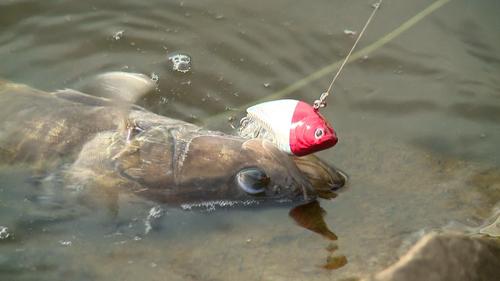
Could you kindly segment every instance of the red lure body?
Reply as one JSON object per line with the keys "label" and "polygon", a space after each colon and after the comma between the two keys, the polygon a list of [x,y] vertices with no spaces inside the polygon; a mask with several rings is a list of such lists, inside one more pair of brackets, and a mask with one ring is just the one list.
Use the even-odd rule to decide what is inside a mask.
{"label": "red lure body", "polygon": [[273,135],[274,142],[281,150],[293,155],[302,156],[332,147],[337,143],[338,139],[333,128],[319,112],[310,105],[304,102],[290,99],[285,99],[261,103],[251,107],[246,110],[251,119],[255,120]]}
{"label": "red lure body", "polygon": [[310,105],[299,100],[296,107],[291,121],[290,140],[290,147],[293,154],[298,156],[302,156],[333,147],[338,141],[336,134],[333,128],[319,112]]}

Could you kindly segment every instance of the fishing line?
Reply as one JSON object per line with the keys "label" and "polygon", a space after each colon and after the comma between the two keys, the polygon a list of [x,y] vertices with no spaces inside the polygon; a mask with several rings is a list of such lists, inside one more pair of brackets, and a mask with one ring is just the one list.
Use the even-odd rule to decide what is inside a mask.
{"label": "fishing line", "polygon": [[[224,111],[204,119],[204,123],[209,124],[219,118],[230,115],[235,111],[243,111],[254,104],[284,97],[308,85],[313,82],[318,80],[327,75],[339,67],[342,61],[336,61],[301,79],[278,91],[250,103],[239,106],[229,111]],[[351,62],[361,58],[382,47],[412,27],[426,17],[447,3],[452,0],[437,0],[393,30],[376,41],[360,50],[353,53],[348,61]]]}
{"label": "fishing line", "polygon": [[327,90],[321,94],[320,98],[314,101],[313,105],[314,109],[318,110],[319,108],[326,107],[327,103],[326,104],[326,99],[330,93],[333,86],[349,59],[351,55],[364,33],[382,3],[383,0],[379,0],[378,2],[373,5],[374,9],[359,34],[352,47],[339,68],[337,72],[333,78]]}

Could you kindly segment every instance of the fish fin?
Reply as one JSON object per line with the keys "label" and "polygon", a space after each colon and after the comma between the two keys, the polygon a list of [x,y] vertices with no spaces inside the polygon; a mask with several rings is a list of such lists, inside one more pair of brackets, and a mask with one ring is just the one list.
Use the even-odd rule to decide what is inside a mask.
{"label": "fish fin", "polygon": [[135,124],[134,120],[128,118],[130,110],[135,107],[134,105],[139,99],[155,89],[156,83],[147,76],[143,74],[122,72],[108,72],[97,76],[84,86],[82,90],[83,91],[90,94],[110,99],[118,110],[121,116],[122,124],[119,128],[120,130],[125,131],[129,134],[134,127],[129,124]]}
{"label": "fish fin", "polygon": [[256,150],[260,148],[262,141],[262,139],[257,139],[253,138],[255,139],[250,139],[243,142],[242,147],[242,149],[247,150]]}
{"label": "fish fin", "polygon": [[139,99],[155,89],[156,83],[147,76],[143,74],[122,72],[108,72],[97,76],[84,86],[82,87],[82,91],[89,94],[102,97],[108,98],[117,102],[133,104],[139,100]]}
{"label": "fish fin", "polygon": [[75,90],[69,89],[65,89],[61,90],[58,90],[52,93],[50,93],[58,98],[61,98],[69,101],[86,105],[93,106],[106,106],[111,104],[111,101],[107,99],[99,97],[91,96],[87,94]]}

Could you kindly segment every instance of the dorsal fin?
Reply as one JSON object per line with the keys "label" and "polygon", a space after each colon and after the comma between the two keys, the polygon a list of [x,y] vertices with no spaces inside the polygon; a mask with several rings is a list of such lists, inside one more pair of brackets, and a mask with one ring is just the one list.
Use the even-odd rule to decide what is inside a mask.
{"label": "dorsal fin", "polygon": [[64,89],[62,90],[58,90],[52,93],[51,94],[59,98],[61,98],[69,101],[86,105],[95,106],[104,106],[111,105],[112,103],[109,99],[101,98],[102,97],[91,96],[81,92],[75,90],[69,89]]}
{"label": "dorsal fin", "polygon": [[[117,104],[113,100],[101,97],[89,95],[76,90],[70,89],[63,89],[50,93],[58,98],[60,98],[76,103],[92,106],[113,106]],[[129,107],[135,110],[145,110],[144,108],[134,104]]]}
{"label": "dorsal fin", "polygon": [[153,81],[146,75],[137,73],[117,72],[108,72],[97,76],[88,83],[82,88],[82,92],[97,96],[108,98],[119,103],[133,104],[136,102],[142,97],[153,90],[156,86],[154,81]]}
{"label": "dorsal fin", "polygon": [[122,117],[122,124],[119,129],[123,130],[127,135],[127,141],[129,140],[136,126],[135,120],[129,120],[129,114],[130,110],[139,99],[148,93],[155,89],[156,84],[146,75],[137,73],[115,72],[108,72],[97,76],[88,83],[83,89],[84,92],[94,95],[110,99],[119,111]]}

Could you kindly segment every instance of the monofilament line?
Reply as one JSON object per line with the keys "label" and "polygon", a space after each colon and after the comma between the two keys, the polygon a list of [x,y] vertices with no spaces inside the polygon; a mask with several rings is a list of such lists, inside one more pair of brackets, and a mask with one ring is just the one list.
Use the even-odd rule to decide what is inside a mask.
{"label": "monofilament line", "polygon": [[368,26],[372,20],[375,14],[379,8],[383,0],[379,0],[378,2],[373,5],[374,8],[372,12],[364,26],[360,32],[353,45],[349,52],[342,63],[337,72],[333,78],[327,90],[323,93],[321,95],[319,100],[314,101],[314,108],[317,109],[321,107],[325,107],[326,105],[326,101],[325,101],[331,90],[335,82],[339,76],[343,68],[346,64],[355,48],[363,35]]}

